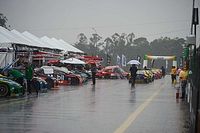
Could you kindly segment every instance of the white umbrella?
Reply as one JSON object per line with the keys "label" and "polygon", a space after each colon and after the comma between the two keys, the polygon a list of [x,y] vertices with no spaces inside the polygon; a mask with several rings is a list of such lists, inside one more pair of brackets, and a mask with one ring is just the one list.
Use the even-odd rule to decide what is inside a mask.
{"label": "white umbrella", "polygon": [[126,64],[131,64],[140,65],[141,63],[137,60],[131,60]]}
{"label": "white umbrella", "polygon": [[70,58],[68,59],[59,61],[62,63],[71,64],[87,64],[85,62],[75,58]]}

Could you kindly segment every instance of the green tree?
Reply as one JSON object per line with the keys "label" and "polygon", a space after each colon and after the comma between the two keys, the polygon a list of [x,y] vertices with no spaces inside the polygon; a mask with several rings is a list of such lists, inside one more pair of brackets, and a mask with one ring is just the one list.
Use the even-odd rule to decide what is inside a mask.
{"label": "green tree", "polygon": [[133,45],[134,40],[135,36],[135,34],[133,33],[129,33],[131,34],[128,34],[126,38],[127,40],[127,45]]}
{"label": "green tree", "polygon": [[90,41],[89,46],[90,52],[88,53],[91,53],[93,55],[97,55],[100,50],[99,51],[99,47],[103,45],[103,43],[98,42],[103,38],[101,36],[96,33],[95,33],[91,35],[93,36],[91,38],[90,36]]}
{"label": "green tree", "polygon": [[4,16],[1,12],[0,15],[0,26],[5,27],[3,28],[9,29],[10,25],[8,26],[7,27],[7,22],[8,20],[6,16]]}
{"label": "green tree", "polygon": [[121,36],[117,33],[115,33],[111,36],[113,43],[114,43],[118,42],[120,37]]}
{"label": "green tree", "polygon": [[163,38],[156,39],[150,43],[150,45],[152,49],[152,53],[155,55],[174,55],[178,57],[181,56],[182,50],[183,50],[182,46],[185,42],[185,40],[180,38],[178,38],[172,39],[168,37],[163,37],[165,38],[161,37]]}
{"label": "green tree", "polygon": [[103,38],[101,36],[96,33],[95,33],[91,35],[93,36],[91,37],[90,38],[91,43],[96,47],[98,47],[101,46],[97,43]]}
{"label": "green tree", "polygon": [[107,37],[104,41],[105,46],[104,44],[103,47],[104,51],[105,49],[105,54],[109,54],[110,55],[112,51],[113,47],[113,42],[111,38],[109,37]]}
{"label": "green tree", "polygon": [[80,33],[78,36],[79,43],[83,44],[87,44],[88,41],[86,35],[84,33]]}
{"label": "green tree", "polygon": [[112,41],[112,45],[110,45],[111,47],[110,49],[112,58],[113,58],[111,63],[115,63],[116,61],[116,59],[117,55],[122,56],[120,55],[125,54],[127,49],[126,48],[127,41],[126,38],[127,35],[124,33],[121,34],[121,35],[117,33],[114,33],[111,37]]}
{"label": "green tree", "polygon": [[75,43],[75,47],[87,53],[89,52],[88,44],[88,40],[84,33],[80,33],[77,37],[78,38],[78,42]]}

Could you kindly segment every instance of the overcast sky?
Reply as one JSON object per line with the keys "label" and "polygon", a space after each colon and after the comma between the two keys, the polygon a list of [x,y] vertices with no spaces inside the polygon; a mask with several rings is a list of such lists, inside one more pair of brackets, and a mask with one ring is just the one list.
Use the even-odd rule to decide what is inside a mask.
{"label": "overcast sky", "polygon": [[54,37],[58,39],[62,39],[70,43],[73,43],[77,41],[77,35],[80,33],[85,33],[89,38],[91,34],[96,32],[104,38],[110,36],[116,32],[120,34],[123,33],[135,33],[136,37],[146,37],[150,41],[157,38],[166,36],[174,38],[175,37],[185,37],[189,35],[190,31],[192,8],[192,0],[0,0],[0,13],[3,13],[8,19],[8,24],[11,25],[11,28],[20,31],[20,32],[27,31],[39,37],[46,36],[50,37]]}

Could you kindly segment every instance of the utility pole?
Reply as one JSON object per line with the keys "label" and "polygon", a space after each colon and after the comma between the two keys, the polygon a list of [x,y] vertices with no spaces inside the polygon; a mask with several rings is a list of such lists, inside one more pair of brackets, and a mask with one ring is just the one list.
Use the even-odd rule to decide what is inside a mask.
{"label": "utility pole", "polygon": [[[193,33],[193,11],[192,12],[192,16],[191,29],[191,36]],[[195,0],[193,0],[192,9],[193,10],[194,8]]]}

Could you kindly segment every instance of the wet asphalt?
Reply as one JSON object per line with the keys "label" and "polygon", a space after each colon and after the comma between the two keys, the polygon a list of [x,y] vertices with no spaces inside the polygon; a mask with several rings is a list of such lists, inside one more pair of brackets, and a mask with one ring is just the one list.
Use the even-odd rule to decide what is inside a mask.
{"label": "wet asphalt", "polygon": [[52,90],[47,93],[40,93],[38,96],[34,94],[29,96],[5,99],[0,99],[0,133],[187,133],[188,129],[186,124],[188,120],[188,106],[186,102],[175,98],[176,89],[171,84],[170,77],[166,76],[164,79],[160,79],[148,84],[136,84],[135,88],[131,87],[127,80],[98,80],[95,86],[91,85],[91,81],[83,85],[77,86],[62,86],[54,90]]}

